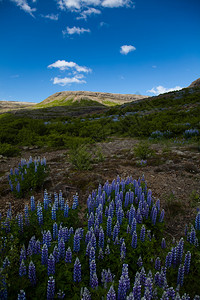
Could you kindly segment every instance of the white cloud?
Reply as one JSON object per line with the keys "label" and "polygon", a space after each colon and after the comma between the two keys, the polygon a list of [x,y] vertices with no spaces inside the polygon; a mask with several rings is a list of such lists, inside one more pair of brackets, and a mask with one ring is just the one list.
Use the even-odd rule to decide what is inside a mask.
{"label": "white cloud", "polygon": [[28,4],[26,0],[10,0],[13,2],[21,9],[28,13],[33,17],[34,17],[33,12],[37,11],[36,10],[36,8],[31,8]]}
{"label": "white cloud", "polygon": [[134,0],[57,0],[58,5],[61,10],[65,10],[68,9],[72,11],[76,11],[80,12],[80,10],[85,10],[90,6],[97,7],[105,7],[109,8],[124,7],[130,7],[134,8],[133,2],[132,1]]}
{"label": "white cloud", "polygon": [[101,11],[98,9],[92,8],[88,8],[88,9],[81,12],[79,17],[76,18],[77,20],[82,19],[87,20],[87,17],[93,15],[101,14]]}
{"label": "white cloud", "polygon": [[53,84],[58,84],[62,86],[69,85],[73,83],[77,83],[79,84],[86,83],[86,81],[82,79],[83,77],[84,76],[77,75],[73,77],[69,77],[59,78],[57,77],[53,78]]}
{"label": "white cloud", "polygon": [[79,10],[81,7],[81,1],[79,0],[59,0],[57,1],[60,9],[63,10],[68,9],[73,11],[74,10]]}
{"label": "white cloud", "polygon": [[68,62],[64,60],[59,60],[48,66],[48,68],[52,69],[53,68],[57,68],[61,71],[64,71],[69,70],[66,72],[68,72],[67,76],[63,78],[57,77],[52,78],[53,84],[58,84],[62,86],[64,86],[68,84],[77,83],[86,83],[86,81],[82,78],[85,78],[86,77],[82,74],[80,73],[89,73],[93,71],[89,68],[84,66],[80,66],[74,62]]}
{"label": "white cloud", "polygon": [[82,34],[86,32],[90,32],[90,29],[87,29],[74,26],[75,27],[68,27],[64,30],[62,32],[65,37],[66,34],[70,35],[77,34],[79,35]]}
{"label": "white cloud", "polygon": [[48,19],[57,21],[59,17],[59,14],[52,14],[54,13],[45,15],[41,14],[41,17],[46,18]]}
{"label": "white cloud", "polygon": [[102,0],[104,1],[100,4],[104,7],[114,8],[118,7],[129,6],[130,2],[129,0]]}
{"label": "white cloud", "polygon": [[84,66],[80,66],[74,62],[68,62],[64,60],[59,60],[54,63],[48,66],[48,68],[57,68],[61,70],[62,71],[71,69],[76,71],[74,72],[79,72],[88,73],[92,71],[91,69]]}
{"label": "white cloud", "polygon": [[161,86],[153,87],[151,90],[147,90],[147,92],[152,93],[155,95],[157,95],[173,91],[181,90],[183,88],[179,86],[177,86],[173,88],[166,88],[160,85]]}
{"label": "white cloud", "polygon": [[134,46],[130,45],[123,45],[122,47],[121,45],[120,52],[120,53],[126,55],[130,52],[137,50],[136,49]]}

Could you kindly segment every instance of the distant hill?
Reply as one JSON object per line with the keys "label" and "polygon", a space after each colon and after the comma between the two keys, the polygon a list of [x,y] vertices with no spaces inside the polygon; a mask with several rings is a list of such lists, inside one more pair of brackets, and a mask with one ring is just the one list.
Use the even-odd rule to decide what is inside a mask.
{"label": "distant hill", "polygon": [[99,92],[77,91],[64,91],[62,92],[58,92],[50,96],[36,106],[39,107],[48,107],[52,106],[63,105],[63,106],[68,105],[68,106],[73,105],[77,103],[83,104],[83,100],[84,100],[86,105],[88,105],[92,106],[92,104],[96,106],[99,104],[102,104],[106,106],[110,106],[119,105],[130,102],[143,99],[149,97],[147,96],[138,95],[132,94],[121,94],[105,93]]}
{"label": "distant hill", "polygon": [[14,110],[23,109],[29,108],[34,106],[35,104],[36,103],[26,102],[10,101],[0,101],[0,113],[2,113]]}
{"label": "distant hill", "polygon": [[194,81],[190,84],[189,88],[197,88],[195,87],[200,88],[200,78],[198,78],[198,79]]}

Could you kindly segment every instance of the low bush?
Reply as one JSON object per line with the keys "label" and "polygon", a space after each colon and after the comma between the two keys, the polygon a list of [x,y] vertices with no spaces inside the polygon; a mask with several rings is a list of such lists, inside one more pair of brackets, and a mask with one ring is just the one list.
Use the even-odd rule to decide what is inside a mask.
{"label": "low bush", "polygon": [[6,156],[7,157],[11,157],[16,156],[20,154],[20,151],[18,147],[11,145],[7,143],[3,143],[2,145],[0,142],[0,155]]}
{"label": "low bush", "polygon": [[138,143],[134,148],[133,150],[136,157],[141,158],[139,159],[145,160],[149,157],[153,156],[154,155],[154,151],[150,148],[150,144],[146,141],[141,141],[143,142]]}

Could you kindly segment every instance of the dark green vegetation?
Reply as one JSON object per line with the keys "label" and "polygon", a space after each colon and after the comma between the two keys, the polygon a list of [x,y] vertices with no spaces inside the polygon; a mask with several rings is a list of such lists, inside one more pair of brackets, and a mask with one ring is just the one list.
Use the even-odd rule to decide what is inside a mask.
{"label": "dark green vegetation", "polygon": [[[32,112],[37,110],[27,111],[23,117],[10,113],[0,115],[0,154],[7,156],[18,155],[22,146],[31,146],[36,145],[39,147],[47,146],[50,148],[68,148],[74,140],[80,143],[93,143],[101,141],[112,135],[143,138],[156,137],[152,133],[156,131],[160,131],[164,138],[176,138],[180,139],[191,136],[185,135],[185,130],[195,129],[200,130],[200,88],[188,88],[181,91],[173,92],[144,100],[118,106],[108,109],[105,113],[85,115],[78,117],[67,116],[57,117],[56,112],[56,103],[52,103],[54,111],[54,117],[49,116],[49,111],[46,115],[44,107],[39,119],[32,119]],[[72,103],[78,110],[80,115],[85,112],[85,107],[89,107],[92,101],[82,100],[84,102],[79,102]],[[199,140],[199,135],[195,135],[194,139]],[[41,111],[38,107],[37,111]]]}

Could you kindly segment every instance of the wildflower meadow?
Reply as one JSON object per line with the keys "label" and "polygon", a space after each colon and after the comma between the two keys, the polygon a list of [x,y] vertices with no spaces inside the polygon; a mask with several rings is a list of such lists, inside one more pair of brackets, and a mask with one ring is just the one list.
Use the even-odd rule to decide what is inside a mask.
{"label": "wildflower meadow", "polygon": [[178,242],[164,237],[165,211],[161,208],[160,201],[153,196],[151,190],[147,188],[147,184],[144,177],[137,179],[131,177],[123,178],[118,177],[111,182],[106,182],[91,193],[87,200],[87,209],[82,207],[78,194],[73,195],[73,204],[70,206],[68,201],[64,199],[61,191],[51,196],[45,189],[43,198],[37,204],[33,195],[30,199],[30,205],[26,205],[23,213],[19,213],[16,217],[12,217],[12,206],[8,209],[6,218],[1,217],[0,262],[0,299],[97,299],[117,300],[186,299],[200,299],[200,253],[199,249],[200,227],[200,212],[197,212],[196,219],[186,226],[184,235]]}

